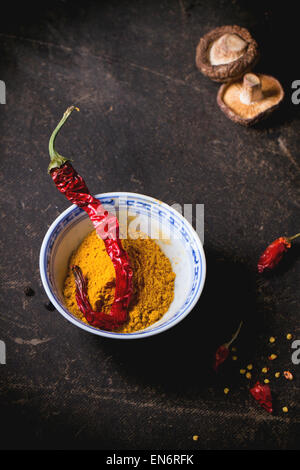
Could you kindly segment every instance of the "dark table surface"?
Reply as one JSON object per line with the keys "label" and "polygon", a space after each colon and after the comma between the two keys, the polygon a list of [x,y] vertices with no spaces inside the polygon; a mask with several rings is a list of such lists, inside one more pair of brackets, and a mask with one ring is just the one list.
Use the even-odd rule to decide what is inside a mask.
{"label": "dark table surface", "polygon": [[[299,231],[300,194],[299,190],[300,158],[299,107],[291,103],[291,82],[299,78],[299,65],[286,54],[292,46],[296,51],[297,16],[291,8],[286,13],[277,2],[197,1],[172,1],[42,2],[33,8],[27,1],[22,7],[10,1],[10,10],[0,18],[1,78],[6,83],[7,103],[1,106],[1,292],[0,339],[6,342],[8,364],[0,366],[0,384],[1,448],[200,449],[299,449],[299,366],[293,365],[291,343],[284,338],[288,332],[299,339],[299,303],[300,247],[296,243],[277,271],[265,276],[255,274],[256,261],[266,244],[280,235],[291,235]],[[132,342],[114,341],[94,336],[75,327],[59,314],[45,309],[46,295],[41,284],[38,265],[39,250],[47,228],[68,205],[47,174],[49,135],[65,108],[75,103],[82,109],[65,128],[57,143],[59,151],[74,160],[77,169],[86,179],[92,192],[129,191],[144,193],[168,203],[205,204],[205,250],[207,258],[207,281],[199,303],[182,323],[162,335]],[[237,24],[248,27],[260,45],[261,59],[255,70],[275,75],[283,84],[286,94],[285,102],[275,116],[254,128],[246,129],[228,120],[216,106],[216,94],[219,86],[200,74],[194,64],[195,49],[201,35],[222,24]],[[271,416],[255,404],[248,387],[258,378],[270,352],[279,354],[269,373],[274,401],[274,412]],[[228,359],[217,377],[211,370],[212,357],[217,346],[230,338],[241,317],[245,324],[237,343],[237,362]],[[251,382],[240,375],[239,369],[250,362],[254,367]],[[276,371],[291,370],[295,377],[293,382],[273,377]],[[22,291],[29,284],[35,291],[35,297],[26,297]],[[277,337],[274,345],[267,343],[270,336]],[[281,411],[284,405],[290,407],[287,415]],[[231,388],[228,396],[223,393],[224,387]]]}

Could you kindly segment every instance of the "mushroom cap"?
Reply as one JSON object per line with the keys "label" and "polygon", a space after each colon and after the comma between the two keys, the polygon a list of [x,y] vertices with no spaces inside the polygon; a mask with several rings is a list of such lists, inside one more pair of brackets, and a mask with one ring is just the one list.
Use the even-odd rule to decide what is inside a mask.
{"label": "mushroom cap", "polygon": [[[258,60],[259,56],[258,45],[247,29],[234,25],[228,25],[226,26],[218,27],[204,35],[200,40],[196,50],[196,65],[201,72],[213,80],[219,82],[228,82],[237,79],[252,68]],[[226,63],[216,65],[212,65],[210,58],[210,52],[212,45],[224,35],[235,35],[246,43],[245,49],[237,57]]]}
{"label": "mushroom cap", "polygon": [[249,104],[245,104],[241,99],[241,94],[243,87],[243,79],[234,82],[223,84],[220,88],[217,97],[217,102],[220,108],[226,115],[231,120],[245,126],[250,126],[265,118],[276,109],[284,98],[284,92],[282,87],[278,80],[271,76],[260,74],[256,74],[260,81],[263,98],[257,101],[254,101]]}

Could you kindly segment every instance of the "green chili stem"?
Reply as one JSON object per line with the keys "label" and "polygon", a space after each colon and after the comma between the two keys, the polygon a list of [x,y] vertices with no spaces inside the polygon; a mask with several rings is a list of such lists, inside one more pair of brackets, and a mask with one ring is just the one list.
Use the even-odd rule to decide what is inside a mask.
{"label": "green chili stem", "polygon": [[51,169],[58,168],[64,164],[68,159],[65,158],[56,151],[54,147],[56,137],[59,132],[61,128],[72,112],[74,110],[80,111],[78,110],[80,109],[74,106],[70,106],[65,112],[62,118],[54,130],[50,138],[49,143],[49,153],[51,162],[50,163],[48,167],[48,171],[49,173]]}
{"label": "green chili stem", "polygon": [[244,321],[241,321],[237,330],[230,341],[229,342],[224,344],[225,348],[226,346],[228,350],[230,346],[235,340],[238,336],[240,332],[243,322]]}
{"label": "green chili stem", "polygon": [[288,242],[289,242],[299,237],[300,237],[300,233],[297,233],[297,234],[291,237],[287,238]]}

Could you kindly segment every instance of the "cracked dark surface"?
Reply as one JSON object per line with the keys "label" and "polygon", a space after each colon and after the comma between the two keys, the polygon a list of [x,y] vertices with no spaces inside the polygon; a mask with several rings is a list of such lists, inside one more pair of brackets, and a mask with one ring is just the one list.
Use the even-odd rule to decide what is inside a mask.
{"label": "cracked dark surface", "polygon": [[[300,188],[300,160],[299,107],[291,104],[291,82],[299,78],[295,63],[284,54],[278,58],[278,50],[293,40],[295,15],[267,2],[213,2],[179,0],[140,2],[43,2],[29,13],[28,6],[14,8],[0,19],[1,75],[7,86],[7,105],[1,105],[1,292],[0,339],[7,343],[7,364],[0,367],[1,448],[206,449],[299,449],[299,366],[292,366],[290,343],[284,337],[289,332],[299,339],[299,302],[300,246],[296,244],[276,272],[263,276],[256,275],[255,264],[266,244],[280,235],[292,235],[299,231]],[[58,151],[72,159],[93,193],[122,190],[144,193],[168,203],[205,203],[205,247],[208,269],[205,291],[195,309],[181,324],[159,336],[133,342],[112,341],[92,336],[69,323],[57,312],[49,312],[43,305],[47,300],[39,278],[38,259],[40,246],[48,226],[68,205],[47,175],[49,134],[62,113],[72,103],[82,108],[58,139]],[[261,58],[255,70],[273,75],[281,81],[286,93],[285,103],[276,114],[256,128],[244,129],[228,120],[219,110],[216,103],[218,85],[201,75],[194,65],[195,49],[200,37],[211,29],[222,24],[238,24],[248,28],[260,45]],[[249,382],[238,373],[240,367],[253,362],[256,377],[271,351],[279,354],[271,371],[290,369],[296,377],[293,382],[271,378],[275,414],[269,417],[248,394]],[[216,347],[230,338],[242,316],[245,324],[237,343],[238,362],[228,360],[216,378],[209,365]],[[26,297],[22,291],[30,284],[36,296]],[[283,23],[287,25],[284,36],[276,33]],[[278,338],[274,345],[267,344],[270,336]],[[281,412],[283,405],[290,407],[288,415]],[[226,397],[222,390],[227,386],[231,389]],[[200,435],[197,443],[192,440],[193,434]]]}

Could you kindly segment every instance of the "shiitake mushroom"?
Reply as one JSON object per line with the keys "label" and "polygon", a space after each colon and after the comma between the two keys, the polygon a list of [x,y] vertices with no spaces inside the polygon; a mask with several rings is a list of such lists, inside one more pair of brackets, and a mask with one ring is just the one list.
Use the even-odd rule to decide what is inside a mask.
{"label": "shiitake mushroom", "polygon": [[224,84],[220,88],[217,97],[217,102],[220,108],[226,115],[231,120],[245,126],[250,126],[265,118],[276,109],[284,98],[284,92],[282,87],[278,80],[271,76],[262,74],[246,73],[243,78],[233,82]]}
{"label": "shiitake mushroom", "polygon": [[196,50],[196,65],[201,72],[213,80],[219,82],[227,82],[238,79],[245,73],[253,68],[259,57],[258,45],[247,29],[234,25],[229,25],[220,27],[214,29],[201,38]]}

